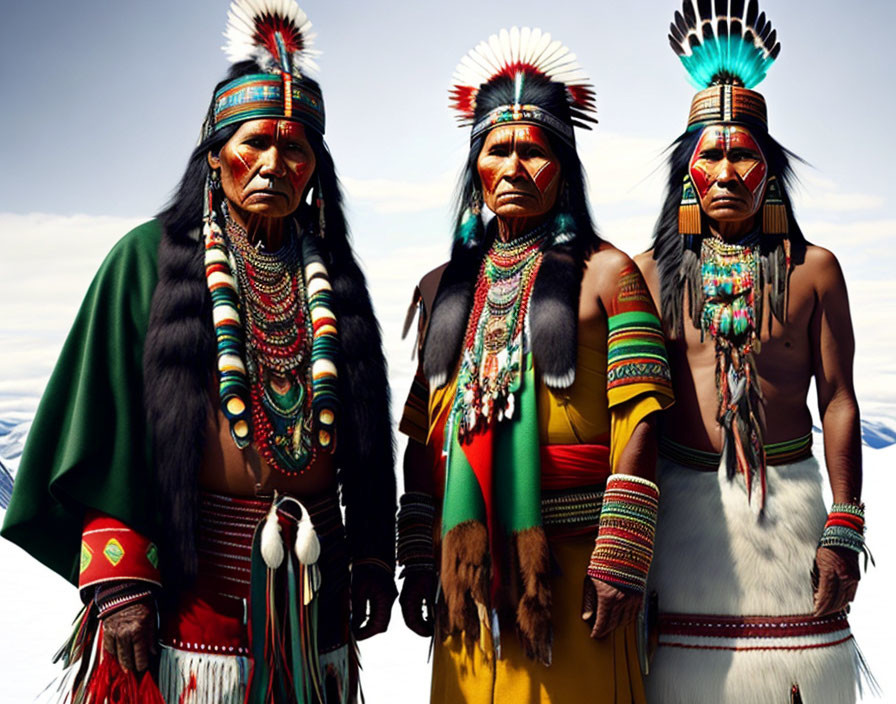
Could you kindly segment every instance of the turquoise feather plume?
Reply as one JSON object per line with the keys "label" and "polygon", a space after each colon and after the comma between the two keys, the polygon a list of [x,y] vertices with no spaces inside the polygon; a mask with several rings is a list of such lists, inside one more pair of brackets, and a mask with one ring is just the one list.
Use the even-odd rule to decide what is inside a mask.
{"label": "turquoise feather plume", "polygon": [[759,13],[758,0],[683,0],[682,12],[676,12],[670,27],[669,42],[685,67],[692,83],[700,89],[719,84],[736,84],[750,89],[761,82],[780,51],[781,46],[777,39],[777,34],[763,12]]}

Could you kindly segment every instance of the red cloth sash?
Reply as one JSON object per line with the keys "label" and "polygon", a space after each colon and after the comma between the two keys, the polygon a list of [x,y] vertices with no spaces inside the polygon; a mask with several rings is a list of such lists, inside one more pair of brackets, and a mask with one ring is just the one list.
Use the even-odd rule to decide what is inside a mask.
{"label": "red cloth sash", "polygon": [[541,446],[541,487],[543,491],[555,491],[604,484],[611,473],[609,462],[610,449],[607,445],[589,444],[573,444],[567,445],[554,444]]}

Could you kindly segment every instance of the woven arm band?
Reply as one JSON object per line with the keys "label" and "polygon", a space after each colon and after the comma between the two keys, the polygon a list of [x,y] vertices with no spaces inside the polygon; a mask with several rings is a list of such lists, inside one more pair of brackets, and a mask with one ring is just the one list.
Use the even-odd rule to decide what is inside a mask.
{"label": "woven arm band", "polygon": [[653,482],[636,476],[615,474],[608,479],[603,501],[598,534],[588,570],[589,576],[617,587],[644,593],[648,572],[652,558],[658,507],[659,490]]}
{"label": "woven arm band", "polygon": [[115,583],[102,583],[95,588],[94,602],[97,608],[99,617],[102,619],[134,603],[142,601],[148,601],[154,598],[154,594],[146,582],[126,581]]}
{"label": "woven arm band", "polygon": [[435,570],[434,556],[433,533],[435,510],[435,502],[431,495],[420,492],[407,492],[400,499],[397,521],[397,561],[404,569],[403,573],[426,570],[431,571]]}
{"label": "woven arm band", "polygon": [[864,504],[834,503],[829,514],[819,542],[819,547],[833,548],[834,547],[846,548],[865,555],[865,564],[866,570],[869,557],[873,565],[874,561],[865,544],[865,533]]}

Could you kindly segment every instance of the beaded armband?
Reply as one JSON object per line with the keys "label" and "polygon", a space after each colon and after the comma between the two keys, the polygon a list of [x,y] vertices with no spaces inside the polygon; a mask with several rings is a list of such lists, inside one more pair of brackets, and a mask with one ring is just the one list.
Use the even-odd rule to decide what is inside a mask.
{"label": "beaded armband", "polygon": [[865,545],[864,531],[865,529],[864,504],[834,503],[829,514],[819,542],[819,547],[837,547],[846,548],[865,555],[866,569],[870,554]]}
{"label": "beaded armband", "polygon": [[154,596],[153,592],[145,582],[124,581],[112,583],[102,583],[96,587],[94,601],[101,619],[134,603],[150,599]]}
{"label": "beaded armband", "polygon": [[417,571],[434,570],[433,530],[435,510],[434,498],[428,494],[420,492],[407,492],[401,497],[397,520],[397,562],[405,568],[403,573]]}
{"label": "beaded armband", "polygon": [[658,507],[659,490],[653,482],[636,476],[615,474],[608,479],[603,501],[598,534],[588,570],[589,576],[620,588],[643,592],[652,558]]}
{"label": "beaded armband", "polygon": [[161,587],[158,547],[154,543],[115,518],[92,511],[86,518],[82,535],[79,576],[79,587],[81,591],[106,583],[139,582],[144,588],[152,585]]}

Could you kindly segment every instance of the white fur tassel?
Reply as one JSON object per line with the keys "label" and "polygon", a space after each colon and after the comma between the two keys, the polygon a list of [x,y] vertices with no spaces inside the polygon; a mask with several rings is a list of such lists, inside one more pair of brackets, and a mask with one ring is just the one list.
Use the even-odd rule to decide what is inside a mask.
{"label": "white fur tassel", "polygon": [[298,525],[295,546],[294,545],[295,553],[301,564],[306,565],[311,565],[316,563],[320,555],[321,550],[319,539],[315,530],[309,514],[307,510],[303,505],[299,504],[303,513],[302,517]]}
{"label": "white fur tassel", "polygon": [[265,520],[265,524],[262,530],[261,548],[262,556],[266,564],[269,569],[275,569],[279,568],[283,561],[285,554],[281,533],[275,500],[271,507]]}

